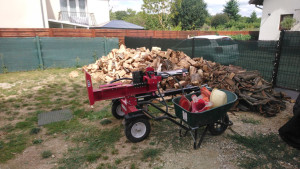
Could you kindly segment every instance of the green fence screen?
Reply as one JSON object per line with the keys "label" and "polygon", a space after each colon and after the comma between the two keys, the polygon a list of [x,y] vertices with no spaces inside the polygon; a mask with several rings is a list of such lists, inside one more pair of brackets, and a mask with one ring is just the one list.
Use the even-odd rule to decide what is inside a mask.
{"label": "green fence screen", "polygon": [[0,54],[1,74],[2,72],[15,71],[20,71],[37,69],[39,66],[39,61],[37,48],[36,43],[36,39],[34,38],[0,38]]}
{"label": "green fence screen", "polygon": [[227,39],[220,39],[216,40],[212,39],[188,39],[184,40],[180,39],[157,39],[147,38],[125,37],[125,45],[130,48],[135,48],[144,46],[151,49],[154,45],[162,48],[162,50],[167,50],[168,48],[185,52],[188,56],[193,57],[203,57],[204,59],[214,61],[226,65],[232,64],[240,66],[248,70],[259,70],[261,74],[266,80],[271,81],[272,77],[273,65],[272,61],[274,60],[275,55],[275,51],[276,41],[239,41]]}
{"label": "green fence screen", "polygon": [[0,55],[1,73],[5,72],[24,71],[32,70],[40,68],[65,67],[81,66],[87,64],[92,63],[98,58],[109,53],[113,48],[118,48],[118,38],[83,38],[79,37],[73,38],[66,38],[44,37],[36,37],[34,38],[0,38]]}
{"label": "green fence screen", "polygon": [[295,89],[299,90],[300,88],[300,32],[298,31],[285,31],[284,34],[281,53],[279,64],[277,80],[277,86],[286,87],[286,88]]}

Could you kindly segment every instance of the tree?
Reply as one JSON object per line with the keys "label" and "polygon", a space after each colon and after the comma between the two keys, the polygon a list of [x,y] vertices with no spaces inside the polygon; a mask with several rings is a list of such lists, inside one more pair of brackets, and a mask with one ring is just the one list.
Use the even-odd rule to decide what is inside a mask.
{"label": "tree", "polygon": [[206,3],[202,0],[183,0],[181,3],[181,7],[179,11],[178,17],[179,17],[178,21],[180,22],[183,30],[194,30],[201,27],[205,22],[205,20],[208,15],[208,13],[206,7],[207,7]]}
{"label": "tree", "polygon": [[222,14],[216,14],[216,15],[212,17],[211,22],[211,26],[215,27],[215,28],[220,25],[224,25],[225,24],[230,20],[227,14],[223,13],[224,14],[220,13]]}
{"label": "tree", "polygon": [[175,27],[179,25],[181,25],[181,24],[179,20],[180,16],[179,18],[181,8],[181,4],[182,0],[173,0],[171,4],[170,14],[170,18],[171,24]]}
{"label": "tree", "polygon": [[116,18],[116,20],[124,20],[127,16],[127,12],[125,11],[117,11],[115,12]]}
{"label": "tree", "polygon": [[114,12],[113,13],[111,8],[109,12],[110,20],[116,20],[116,16]]}
{"label": "tree", "polygon": [[144,20],[145,16],[143,15],[146,15],[142,12],[138,12],[137,14],[133,15],[131,15],[125,18],[125,21],[141,26],[145,27],[146,28],[147,28],[145,18]]}
{"label": "tree", "polygon": [[238,20],[240,16],[238,15],[239,9],[239,5],[237,1],[238,0],[232,0],[228,1],[224,7],[223,12],[227,14],[228,15],[230,19]]}
{"label": "tree", "polygon": [[168,12],[170,9],[170,0],[143,0],[143,2],[142,9],[145,15],[144,16],[146,20],[146,25],[149,25],[146,27],[153,29],[160,29],[164,30],[168,29],[169,25],[169,17]]}
{"label": "tree", "polygon": [[126,20],[126,18],[135,16],[136,15],[136,11],[135,11],[131,9],[127,9],[126,11],[118,11],[114,12],[110,11],[111,20]]}
{"label": "tree", "polygon": [[259,21],[258,20],[257,16],[255,11],[253,11],[250,17],[251,18],[248,18],[247,22],[252,23]]}

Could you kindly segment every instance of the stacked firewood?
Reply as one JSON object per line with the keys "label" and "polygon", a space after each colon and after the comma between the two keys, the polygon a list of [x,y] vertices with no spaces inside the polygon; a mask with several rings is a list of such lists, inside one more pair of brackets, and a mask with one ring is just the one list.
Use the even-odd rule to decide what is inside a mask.
{"label": "stacked firewood", "polygon": [[[96,61],[96,63],[82,67],[91,74],[94,79],[108,83],[113,80],[126,77],[131,78],[131,72],[141,70],[145,70],[148,66],[152,67],[158,72],[185,68],[189,70],[189,74],[185,76],[178,76],[176,77],[181,85],[185,86],[189,84],[200,86],[207,83],[210,87],[229,90],[234,92],[240,97],[233,108],[234,110],[255,111],[267,116],[273,116],[280,112],[280,110],[285,108],[284,94],[275,92],[272,88],[272,84],[264,80],[257,71],[247,71],[240,67],[231,65],[226,66],[210,61],[205,60],[202,58],[196,58],[192,59],[181,51],[174,51],[170,49],[163,51],[157,47],[153,47],[151,51],[145,47],[134,49],[127,48],[123,45],[121,45],[120,49],[114,49],[107,55]],[[165,89],[179,88],[179,84],[175,82],[173,78],[169,77],[168,79],[164,79],[161,83],[162,88]]]}

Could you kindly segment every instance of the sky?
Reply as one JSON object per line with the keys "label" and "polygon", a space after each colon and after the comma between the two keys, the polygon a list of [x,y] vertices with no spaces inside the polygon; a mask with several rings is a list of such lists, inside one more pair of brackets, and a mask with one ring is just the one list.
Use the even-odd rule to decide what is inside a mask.
{"label": "sky", "polygon": [[[136,11],[141,11],[141,7],[143,3],[143,0],[109,0],[110,6],[110,7],[112,10],[113,11],[125,10],[128,8],[130,8]],[[243,16],[250,16],[253,11],[255,11],[258,17],[261,17],[262,10],[257,8],[253,5],[249,5],[248,2],[250,0],[238,0],[239,4],[240,10],[239,14]],[[206,2],[208,11],[211,15],[215,15],[217,13],[222,13],[224,6],[229,0],[203,0]]]}

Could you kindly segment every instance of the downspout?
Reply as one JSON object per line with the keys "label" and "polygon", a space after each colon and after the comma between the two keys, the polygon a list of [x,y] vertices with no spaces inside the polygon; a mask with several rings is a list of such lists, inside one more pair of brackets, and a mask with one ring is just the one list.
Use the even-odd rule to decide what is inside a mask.
{"label": "downspout", "polygon": [[255,7],[262,10],[263,8],[259,6],[256,4]]}
{"label": "downspout", "polygon": [[43,2],[42,1],[44,0],[40,0],[41,10],[42,14],[43,28],[45,28],[45,24],[44,13],[43,6]]}

